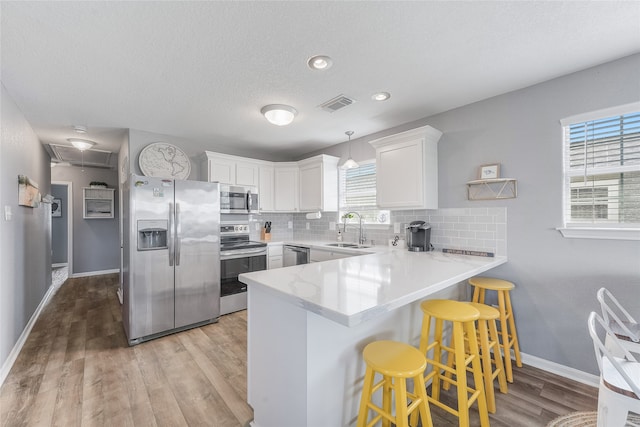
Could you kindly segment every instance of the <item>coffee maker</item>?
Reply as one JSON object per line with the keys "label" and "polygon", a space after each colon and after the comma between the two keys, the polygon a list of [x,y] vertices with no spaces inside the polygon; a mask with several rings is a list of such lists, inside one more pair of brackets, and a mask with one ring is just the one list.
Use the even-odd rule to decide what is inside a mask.
{"label": "coffee maker", "polygon": [[409,251],[418,252],[426,252],[431,250],[430,240],[431,226],[424,221],[413,221],[406,227],[406,242]]}

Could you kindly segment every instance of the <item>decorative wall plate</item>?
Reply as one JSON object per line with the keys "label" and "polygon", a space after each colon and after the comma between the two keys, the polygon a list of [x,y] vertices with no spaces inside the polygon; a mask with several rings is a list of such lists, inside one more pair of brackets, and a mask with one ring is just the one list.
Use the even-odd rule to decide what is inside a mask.
{"label": "decorative wall plate", "polygon": [[191,164],[187,155],[179,148],[174,145],[163,142],[156,142],[148,145],[141,151],[138,159],[140,169],[145,176],[183,180],[189,177],[191,170]]}

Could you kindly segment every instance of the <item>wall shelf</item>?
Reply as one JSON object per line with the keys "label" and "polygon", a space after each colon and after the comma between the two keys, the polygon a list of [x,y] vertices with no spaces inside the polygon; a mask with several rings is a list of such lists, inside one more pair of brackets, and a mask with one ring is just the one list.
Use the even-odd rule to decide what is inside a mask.
{"label": "wall shelf", "polygon": [[494,179],[475,180],[467,182],[467,192],[468,200],[491,200],[515,198],[517,197],[517,180],[509,178],[498,178]]}
{"label": "wall shelf", "polygon": [[114,218],[114,189],[102,188],[83,188],[83,219]]}

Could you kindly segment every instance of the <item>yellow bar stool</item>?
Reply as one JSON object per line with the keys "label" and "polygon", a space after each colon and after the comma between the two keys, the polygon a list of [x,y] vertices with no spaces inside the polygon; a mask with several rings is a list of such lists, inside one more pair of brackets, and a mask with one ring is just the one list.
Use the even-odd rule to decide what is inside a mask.
{"label": "yellow bar stool", "polygon": [[[367,345],[363,351],[363,357],[367,365],[358,418],[357,427],[373,426],[381,420],[384,427],[389,427],[392,422],[396,427],[409,426],[409,415],[411,415],[412,426],[417,426],[418,413],[423,427],[432,427],[432,421],[427,399],[424,377],[424,371],[426,367],[426,358],[419,350],[407,344],[394,341],[376,341]],[[382,388],[382,408],[371,401],[374,393]],[[406,381],[409,377],[414,380],[414,393],[407,392]],[[395,416],[392,411],[392,396],[395,392]],[[379,382],[375,383],[376,373],[382,374],[382,378]],[[370,409],[375,413],[373,419],[368,423]],[[411,400],[411,404],[407,405],[407,399]]]}
{"label": "yellow bar stool", "polygon": [[500,329],[501,345],[504,355],[504,362],[507,380],[513,382],[511,351],[513,349],[517,367],[522,367],[521,355],[510,297],[510,291],[515,288],[514,284],[508,281],[494,278],[482,277],[475,277],[468,280],[474,289],[472,301],[478,303],[485,304],[485,294],[487,290],[496,291],[498,299],[498,308],[500,315]]}
{"label": "yellow bar stool", "polygon": [[[465,335],[471,337],[476,336],[475,321],[479,319],[480,314],[478,310],[467,303],[449,300],[428,300],[421,303],[421,308],[424,315],[423,319],[420,346],[420,352],[427,355],[427,367],[431,364],[432,368],[425,377],[425,382],[432,381],[431,394],[428,398],[429,402],[458,417],[460,427],[469,427],[469,408],[477,401],[481,427],[489,427],[488,409],[484,389],[482,371],[477,340],[468,340],[468,351],[465,351]],[[457,409],[451,407],[440,401],[440,388],[446,382],[457,386]],[[452,327],[451,346],[444,342],[443,330],[445,322],[451,323]],[[469,365],[473,376],[474,389],[468,384],[466,373]],[[443,359],[443,352],[447,359],[454,358],[455,368],[449,367]],[[430,338],[431,325],[434,320],[434,338]],[[455,375],[453,380],[448,373]]]}
{"label": "yellow bar stool", "polygon": [[[488,411],[491,413],[496,413],[496,403],[494,387],[494,381],[498,378],[499,389],[501,393],[507,393],[508,389],[503,362],[499,347],[499,341],[496,322],[500,315],[498,310],[490,306],[484,304],[469,302],[468,304],[477,309],[480,314],[477,324],[478,340],[481,360]],[[449,358],[446,364],[450,367],[454,367],[453,358]],[[450,385],[449,383],[444,383],[443,388],[448,391]],[[447,372],[449,378],[451,374]]]}

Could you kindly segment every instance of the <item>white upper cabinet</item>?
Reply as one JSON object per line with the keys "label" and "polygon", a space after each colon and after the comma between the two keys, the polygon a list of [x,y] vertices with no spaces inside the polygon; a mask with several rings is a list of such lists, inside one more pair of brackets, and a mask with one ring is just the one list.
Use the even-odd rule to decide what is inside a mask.
{"label": "white upper cabinet", "polygon": [[274,211],[298,212],[298,173],[299,171],[297,162],[279,162],[274,164]]}
{"label": "white upper cabinet", "polygon": [[320,155],[297,162],[273,162],[247,158],[206,151],[201,157],[201,180],[216,182],[233,185],[241,185],[258,187],[260,210],[266,212],[330,211],[337,211],[338,201],[337,166],[339,158],[326,155]]}
{"label": "white upper cabinet", "polygon": [[337,166],[340,158],[325,155],[319,155],[298,162],[299,170],[299,180],[300,184],[299,193],[299,208],[301,212],[320,211],[337,211],[338,207],[338,173]]}
{"label": "white upper cabinet", "polygon": [[251,163],[238,161],[236,164],[236,179],[235,184],[238,185],[254,186],[257,187],[259,186],[259,165],[255,163]]}
{"label": "white upper cabinet", "polygon": [[270,163],[259,166],[259,197],[260,211],[275,211],[274,200],[275,195],[274,178],[274,165]]}
{"label": "white upper cabinet", "polygon": [[376,150],[377,203],[380,208],[397,209],[436,209],[438,205],[438,194],[437,143],[442,135],[440,131],[430,126],[425,126],[419,128],[371,141],[369,142]]}
{"label": "white upper cabinet", "polygon": [[228,184],[235,184],[235,161],[211,156],[207,162],[206,166],[207,176],[207,181],[212,182],[218,182]]}
{"label": "white upper cabinet", "polygon": [[238,185],[259,186],[259,161],[253,161],[240,157],[210,152],[205,152],[201,165],[202,174],[201,179],[211,182],[218,182],[233,185]]}

